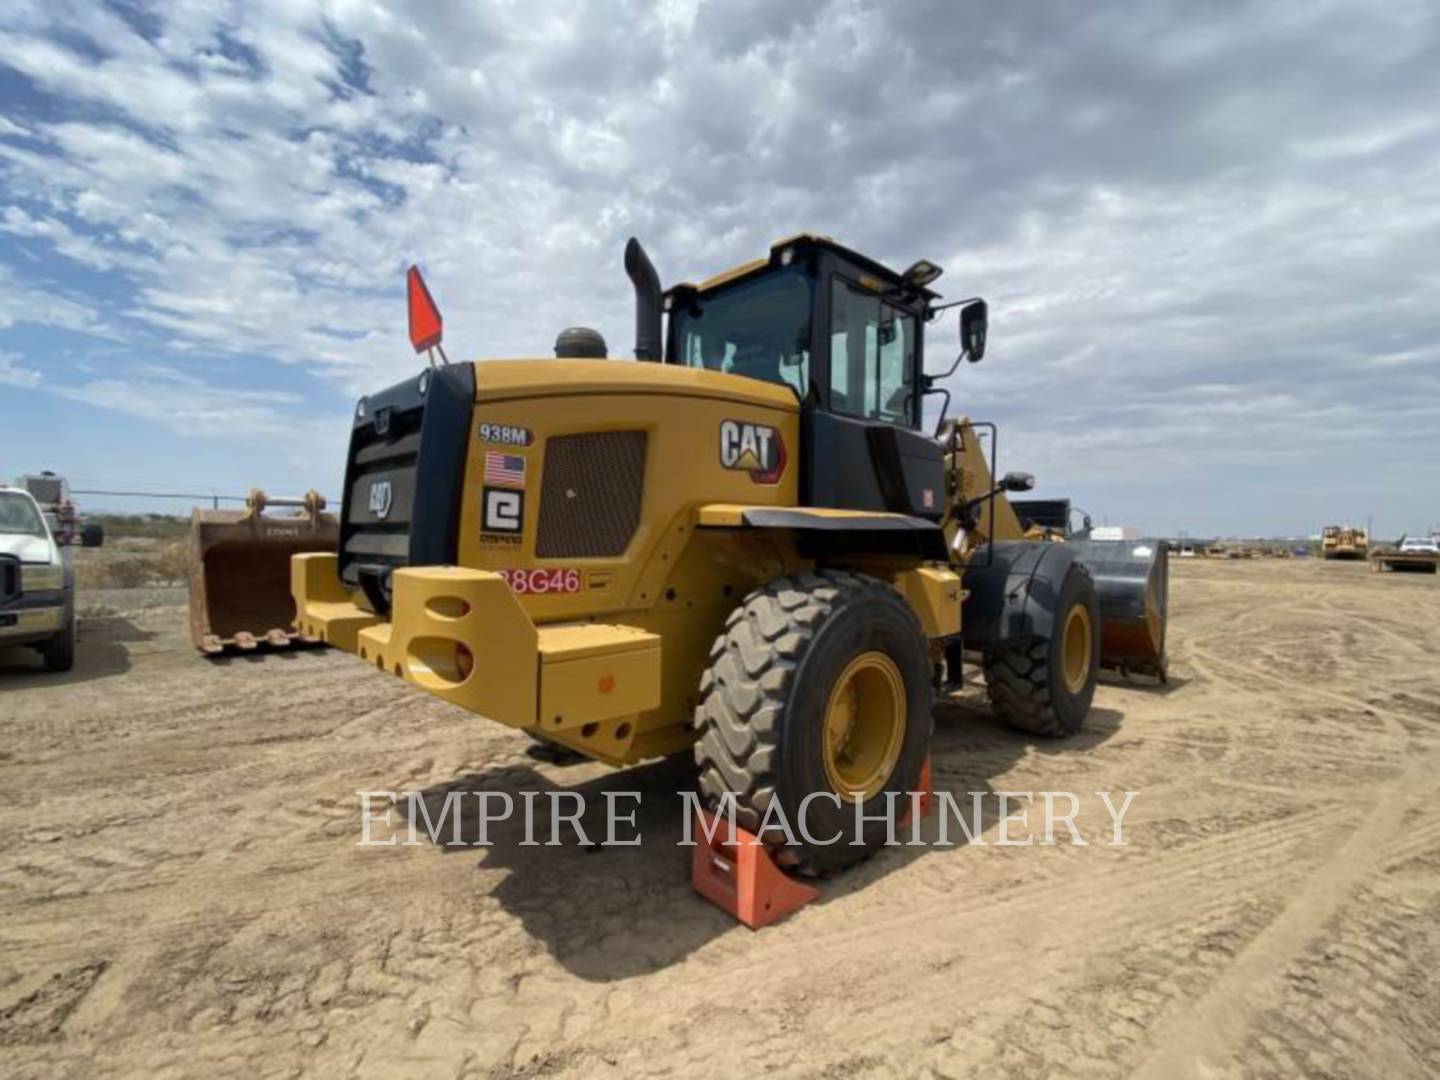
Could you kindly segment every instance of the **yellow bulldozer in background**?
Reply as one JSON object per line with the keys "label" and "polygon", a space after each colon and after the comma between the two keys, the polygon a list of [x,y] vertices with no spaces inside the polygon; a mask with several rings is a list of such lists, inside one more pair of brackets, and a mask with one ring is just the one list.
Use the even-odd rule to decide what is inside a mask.
{"label": "yellow bulldozer in background", "polygon": [[1369,550],[1368,530],[1363,527],[1344,525],[1327,525],[1322,529],[1321,546],[1322,559],[1357,560],[1364,560],[1368,558]]}
{"label": "yellow bulldozer in background", "polygon": [[[1164,674],[1164,545],[1080,545],[1028,540],[1004,493],[1030,489],[1033,479],[1013,472],[995,481],[995,428],[954,418],[924,431],[922,403],[961,362],[984,356],[988,310],[980,299],[942,305],[930,286],[941,270],[923,259],[901,274],[823,237],[802,234],[774,244],[767,256],[698,284],[665,289],[639,243],[630,240],[624,262],[636,292],[637,361],[610,360],[601,335],[579,327],[562,333],[553,359],[437,365],[356,404],[337,551],[296,555],[290,564],[299,630],[461,707],[616,766],[694,749],[702,795],[713,806],[733,794],[740,824],[756,832],[774,799],[792,822],[813,793],[840,797],[810,802],[811,833],[824,838],[854,815],[846,799],[879,814],[888,793],[914,790],[929,749],[935,695],[958,689],[968,660],[981,669],[996,714],[1028,734],[1059,737],[1078,731],[1089,711],[1101,663]],[[799,844],[785,861],[805,873],[826,873],[856,861],[884,838],[884,825],[870,825],[862,846]],[[949,372],[927,376],[922,367],[925,325],[958,306],[961,350]],[[439,345],[439,314],[412,270],[411,338],[418,351]],[[1104,567],[1102,591],[1086,560]]]}

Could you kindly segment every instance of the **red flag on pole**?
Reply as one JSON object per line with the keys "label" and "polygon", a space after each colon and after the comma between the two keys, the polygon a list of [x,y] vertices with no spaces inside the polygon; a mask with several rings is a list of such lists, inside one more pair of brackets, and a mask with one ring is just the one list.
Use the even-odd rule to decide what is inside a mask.
{"label": "red flag on pole", "polygon": [[412,265],[407,272],[407,284],[409,323],[409,335],[412,345],[417,353],[436,347],[441,341],[443,326],[441,315],[417,267]]}

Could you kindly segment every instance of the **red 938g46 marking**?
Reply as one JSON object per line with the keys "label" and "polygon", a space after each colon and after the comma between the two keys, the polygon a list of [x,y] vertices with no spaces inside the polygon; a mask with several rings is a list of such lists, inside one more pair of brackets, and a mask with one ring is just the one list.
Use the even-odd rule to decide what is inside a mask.
{"label": "red 938g46 marking", "polygon": [[551,569],[504,569],[497,571],[506,581],[513,593],[518,595],[571,594],[580,592],[583,586],[581,571],[571,568],[555,568]]}

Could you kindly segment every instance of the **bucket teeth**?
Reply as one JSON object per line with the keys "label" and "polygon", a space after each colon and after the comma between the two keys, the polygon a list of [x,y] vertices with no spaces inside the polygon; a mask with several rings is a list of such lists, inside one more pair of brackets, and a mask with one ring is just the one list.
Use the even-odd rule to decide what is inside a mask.
{"label": "bucket teeth", "polygon": [[258,644],[254,635],[247,631],[241,631],[235,634],[234,641],[237,647],[247,651],[254,650]]}
{"label": "bucket teeth", "polygon": [[287,646],[290,642],[290,637],[284,630],[273,628],[266,632],[265,637],[266,642],[271,646],[280,647]]}

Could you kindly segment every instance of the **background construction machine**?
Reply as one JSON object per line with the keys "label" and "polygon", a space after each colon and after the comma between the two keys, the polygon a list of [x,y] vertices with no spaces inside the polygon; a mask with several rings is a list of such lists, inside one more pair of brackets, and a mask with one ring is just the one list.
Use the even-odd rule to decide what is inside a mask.
{"label": "background construction machine", "polygon": [[1393,547],[1371,551],[1372,569],[1377,572],[1390,571],[1434,574],[1440,571],[1440,534],[1433,534],[1428,537],[1403,535]]}
{"label": "background construction machine", "polygon": [[[700,283],[661,289],[657,272],[633,239],[624,258],[637,298],[637,363],[609,361],[600,334],[579,328],[561,334],[555,359],[436,366],[357,403],[351,435],[338,552],[295,556],[292,585],[302,634],[327,641],[450,702],[616,765],[694,748],[702,794],[714,805],[733,794],[740,824],[758,833],[775,801],[793,822],[806,804],[813,836],[827,837],[853,817],[852,799],[877,815],[890,793],[914,790],[928,752],[935,695],[958,687],[967,660],[980,665],[996,714],[1027,733],[1057,737],[1078,731],[1090,707],[1102,651],[1127,650],[1133,667],[1163,669],[1164,545],[1109,551],[1099,573],[1127,560],[1125,617],[1108,623],[1082,546],[1027,540],[1005,494],[1033,486],[1023,473],[996,478],[994,426],[951,419],[926,432],[921,402],[962,362],[984,356],[988,313],[980,299],[944,305],[929,287],[941,270],[922,259],[902,274],[819,236],[802,235],[776,243],[765,257]],[[800,843],[782,854],[799,871],[821,874],[856,861],[885,836],[884,824],[869,825],[862,846]],[[924,325],[958,305],[961,349],[949,372],[927,376],[922,367]],[[411,340],[418,351],[438,346],[442,321],[415,271],[411,273]]]}
{"label": "background construction machine", "polygon": [[1353,560],[1363,560],[1367,558],[1369,543],[1368,530],[1363,527],[1344,525],[1327,525],[1322,529],[1321,546],[1321,554],[1324,559]]}
{"label": "background construction machine", "polygon": [[100,523],[81,521],[72,499],[70,485],[66,478],[50,470],[44,470],[39,473],[25,474],[17,478],[15,486],[29,492],[39,506],[57,542],[66,547],[76,544],[88,548],[101,547],[104,542],[104,529]]}

